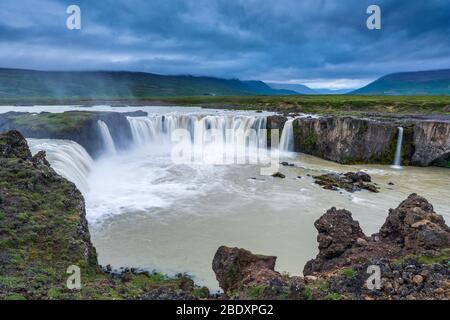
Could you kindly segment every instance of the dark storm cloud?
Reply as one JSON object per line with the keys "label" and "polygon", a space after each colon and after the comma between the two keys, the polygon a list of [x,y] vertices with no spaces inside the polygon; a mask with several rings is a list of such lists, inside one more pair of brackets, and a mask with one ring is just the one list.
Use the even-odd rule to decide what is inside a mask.
{"label": "dark storm cloud", "polygon": [[[1,0],[0,5],[0,66],[42,69],[87,69],[134,70],[170,74],[189,74],[280,81],[304,82],[317,86],[341,87],[356,86],[387,73],[400,71],[445,68],[450,67],[450,3],[444,0],[412,1],[407,2],[391,0],[273,0],[89,0],[70,1],[47,0]],[[82,31],[70,31],[66,29],[66,7],[71,4],[80,5],[82,12]],[[366,28],[366,8],[371,4],[379,4],[382,10],[382,30],[370,31]]]}

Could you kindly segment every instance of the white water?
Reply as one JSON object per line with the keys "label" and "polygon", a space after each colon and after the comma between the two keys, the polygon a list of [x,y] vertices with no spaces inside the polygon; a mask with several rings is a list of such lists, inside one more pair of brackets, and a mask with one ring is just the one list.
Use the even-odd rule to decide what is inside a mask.
{"label": "white water", "polygon": [[396,150],[393,166],[395,168],[400,169],[401,167],[401,155],[403,140],[403,135],[404,131],[403,127],[399,127],[398,130],[398,136]]}
{"label": "white water", "polygon": [[191,150],[195,159],[200,159],[204,162],[213,163],[217,164],[226,162],[227,158],[226,156],[231,154],[230,160],[233,161],[235,155],[239,152],[245,152],[246,159],[254,162],[265,157],[267,134],[266,130],[267,120],[266,116],[234,115],[217,115],[168,114],[164,115],[155,115],[147,117],[129,117],[128,120],[130,124],[135,145],[139,147],[150,144],[159,147],[168,147],[173,145],[173,135],[176,130],[183,129],[189,136],[186,142],[189,150]]}
{"label": "white water", "polygon": [[285,152],[293,152],[294,150],[294,138],[293,123],[294,119],[287,120],[284,126],[280,140],[280,151]]}
{"label": "white water", "polygon": [[92,159],[82,146],[73,141],[67,140],[43,139],[27,139],[31,152],[35,154],[40,151],[46,151],[46,159],[50,162],[52,167],[56,172],[74,183],[80,190],[83,194],[87,194],[89,190],[88,176],[92,169],[93,161]]}
{"label": "white water", "polygon": [[98,125],[100,134],[102,138],[104,145],[105,152],[108,154],[116,154],[116,150],[114,142],[108,127],[106,123],[100,120],[97,121]]}

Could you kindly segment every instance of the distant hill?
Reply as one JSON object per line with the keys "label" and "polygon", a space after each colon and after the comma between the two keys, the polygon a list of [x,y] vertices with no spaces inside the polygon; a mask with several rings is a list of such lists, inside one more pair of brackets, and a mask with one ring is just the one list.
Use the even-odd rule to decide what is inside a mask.
{"label": "distant hill", "polygon": [[64,99],[73,98],[93,98],[97,99],[161,97],[168,96],[215,96],[238,95],[286,95],[297,94],[293,91],[273,89],[261,81],[242,81],[235,79],[223,79],[210,77],[180,76],[170,76],[138,72],[87,71],[60,72],[56,71],[38,71],[0,68],[0,99],[40,98]]}
{"label": "distant hill", "polygon": [[450,69],[445,70],[426,71],[416,72],[407,72],[390,74],[383,77],[358,90],[351,92],[351,94],[370,95],[450,95]]}
{"label": "distant hill", "polygon": [[269,83],[268,81],[267,85],[268,85],[274,89],[283,90],[289,90],[294,91],[300,94],[311,95],[329,95],[334,94],[336,95],[341,94],[345,94],[353,90],[345,89],[339,89],[335,90],[331,89],[313,89],[305,85],[301,84],[279,83]]}
{"label": "distant hill", "polygon": [[316,94],[318,93],[314,90],[305,85],[299,84],[279,83],[267,83],[271,88],[279,90],[289,90],[294,91],[300,94]]}

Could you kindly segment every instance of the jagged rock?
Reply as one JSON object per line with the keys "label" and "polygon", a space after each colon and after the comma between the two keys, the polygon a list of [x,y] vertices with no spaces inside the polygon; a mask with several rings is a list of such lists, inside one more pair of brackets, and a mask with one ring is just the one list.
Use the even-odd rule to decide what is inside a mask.
{"label": "jagged rock", "polygon": [[401,203],[397,209],[391,209],[385,223],[381,228],[379,234],[383,240],[396,243],[403,247],[405,251],[412,251],[416,252],[421,251],[440,248],[450,245],[450,228],[446,225],[443,217],[435,213],[432,205],[426,199],[415,194],[411,194],[406,200]]}
{"label": "jagged rock", "polygon": [[320,218],[314,224],[319,233],[317,240],[319,243],[319,253],[316,258],[306,263],[303,274],[308,275],[321,270],[330,268],[337,264],[342,263],[342,261],[335,261],[340,257],[349,249],[361,243],[361,240],[367,241],[365,236],[357,221],[352,218],[351,212],[344,210],[338,210],[334,207],[329,210]]}
{"label": "jagged rock", "polygon": [[321,185],[323,189],[337,191],[340,189],[343,189],[349,192],[354,192],[362,190],[367,190],[371,192],[377,193],[379,192],[378,187],[374,184],[369,183],[372,181],[371,176],[366,173],[362,172],[349,172],[344,174],[330,173],[318,176],[314,176],[315,182],[316,184]]}
{"label": "jagged rock", "polygon": [[379,233],[369,238],[364,235],[357,222],[352,219],[350,211],[331,209],[314,223],[318,231],[319,253],[316,258],[306,264],[304,270],[305,275],[326,271],[349,265],[360,259],[376,259],[400,257],[413,253],[426,252],[450,247],[450,230],[446,225],[442,216],[436,214],[431,204],[425,199],[413,193],[395,210],[391,209],[385,223]]}
{"label": "jagged rock", "polygon": [[4,134],[0,135],[0,157],[7,158],[14,158],[27,159],[31,158],[31,153],[28,147],[28,145],[25,139],[20,132],[12,130]]}
{"label": "jagged rock", "polygon": [[282,178],[283,179],[287,177],[283,174],[279,172],[277,172],[273,174],[272,177],[278,178]]}
{"label": "jagged rock", "polygon": [[269,279],[281,276],[274,269],[276,261],[276,257],[272,256],[255,255],[246,250],[237,248],[230,248],[222,245],[217,251],[213,260],[212,267],[220,286],[226,294],[238,289],[243,286],[254,286],[262,283],[266,283]]}

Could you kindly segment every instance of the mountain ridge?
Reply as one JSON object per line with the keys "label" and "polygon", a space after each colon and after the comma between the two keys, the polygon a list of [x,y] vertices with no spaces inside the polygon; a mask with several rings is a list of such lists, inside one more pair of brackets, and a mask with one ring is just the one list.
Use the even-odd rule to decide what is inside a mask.
{"label": "mountain ridge", "polygon": [[430,70],[424,71],[404,72],[392,73],[379,78],[366,86],[351,92],[350,94],[359,95],[450,95],[450,69],[442,69],[438,70]]}
{"label": "mountain ridge", "polygon": [[137,98],[161,96],[215,96],[238,95],[295,95],[295,91],[273,89],[262,81],[255,80],[243,81],[236,79],[227,79],[187,75],[162,75],[142,72],[120,71],[48,71],[0,68],[0,97],[5,98],[28,98],[41,97],[62,99],[73,98]]}

